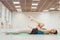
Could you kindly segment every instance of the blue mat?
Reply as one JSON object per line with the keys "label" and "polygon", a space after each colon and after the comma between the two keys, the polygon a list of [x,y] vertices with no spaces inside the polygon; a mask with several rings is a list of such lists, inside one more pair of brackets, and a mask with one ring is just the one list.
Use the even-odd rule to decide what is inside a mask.
{"label": "blue mat", "polygon": [[[10,36],[16,36],[14,35],[19,36],[31,36],[36,35],[34,36],[38,35],[36,36],[41,35],[48,35],[48,36],[52,34],[34,34],[22,33],[16,34],[8,33],[10,34],[6,34]],[[59,37],[60,34],[56,34],[56,37],[58,35]]]}

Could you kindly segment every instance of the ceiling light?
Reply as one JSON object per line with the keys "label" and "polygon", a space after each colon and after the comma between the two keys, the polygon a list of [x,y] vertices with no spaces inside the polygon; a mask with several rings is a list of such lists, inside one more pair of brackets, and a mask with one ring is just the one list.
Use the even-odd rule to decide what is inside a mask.
{"label": "ceiling light", "polygon": [[20,2],[12,2],[15,4],[20,4]]}
{"label": "ceiling light", "polygon": [[60,11],[60,8],[56,9]]}
{"label": "ceiling light", "polygon": [[38,5],[38,3],[32,3],[32,5]]}
{"label": "ceiling light", "polygon": [[60,4],[60,0],[58,3]]}
{"label": "ceiling light", "polygon": [[48,10],[42,10],[45,11],[50,11]]}
{"label": "ceiling light", "polygon": [[15,6],[16,8],[20,8],[20,6]]}
{"label": "ceiling light", "polygon": [[38,7],[32,7],[32,9],[36,9]]}
{"label": "ceiling light", "polygon": [[55,8],[50,8],[50,10],[55,10]]}
{"label": "ceiling light", "polygon": [[20,9],[15,9],[18,11],[23,11]]}
{"label": "ceiling light", "polygon": [[32,0],[35,1],[41,1],[39,0]]}

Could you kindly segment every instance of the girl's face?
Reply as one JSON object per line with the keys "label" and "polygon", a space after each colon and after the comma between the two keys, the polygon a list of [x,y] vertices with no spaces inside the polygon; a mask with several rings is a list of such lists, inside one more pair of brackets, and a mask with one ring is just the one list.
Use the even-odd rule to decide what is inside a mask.
{"label": "girl's face", "polygon": [[57,31],[55,29],[51,29],[50,32],[52,34],[53,34]]}

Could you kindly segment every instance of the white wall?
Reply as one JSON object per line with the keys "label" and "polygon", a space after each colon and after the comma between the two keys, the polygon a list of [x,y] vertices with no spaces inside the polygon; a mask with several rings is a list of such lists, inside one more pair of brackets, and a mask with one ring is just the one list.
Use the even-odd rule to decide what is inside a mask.
{"label": "white wall", "polygon": [[0,2],[0,29],[4,29],[5,28],[6,29],[7,27],[8,29],[11,24],[11,12],[8,8],[4,6],[4,4]]}
{"label": "white wall", "polygon": [[45,26],[44,27],[48,29],[54,28],[55,29],[59,29],[60,27],[60,12],[26,12],[28,13],[24,12],[26,13],[13,13],[12,16],[12,27],[15,29],[19,29],[19,30],[28,28],[27,25],[30,25],[32,28],[36,26],[36,23],[32,21],[29,21],[31,20],[27,17],[30,15],[34,17],[40,21],[41,22],[45,24]]}

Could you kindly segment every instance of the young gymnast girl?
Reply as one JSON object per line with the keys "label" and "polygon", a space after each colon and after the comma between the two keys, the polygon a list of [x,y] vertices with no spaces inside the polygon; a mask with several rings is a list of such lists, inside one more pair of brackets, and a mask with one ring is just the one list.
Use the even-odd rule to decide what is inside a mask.
{"label": "young gymnast girl", "polygon": [[57,30],[55,29],[49,29],[49,30],[42,28],[44,25],[45,24],[41,23],[37,20],[31,16],[28,17],[32,20],[30,21],[34,21],[38,24],[35,28],[31,29],[26,30],[28,29],[24,30],[20,30],[17,32],[6,32],[6,34],[12,33],[15,34],[20,33],[24,33],[35,34],[57,34]]}

